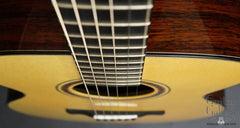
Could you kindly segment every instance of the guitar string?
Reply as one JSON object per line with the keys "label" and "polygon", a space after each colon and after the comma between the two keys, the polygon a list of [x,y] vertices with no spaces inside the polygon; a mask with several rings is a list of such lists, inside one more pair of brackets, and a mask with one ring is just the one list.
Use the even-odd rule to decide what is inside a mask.
{"label": "guitar string", "polygon": [[[151,17],[151,9],[147,9],[146,16],[146,17],[145,20],[146,18],[145,22],[149,22]],[[150,23],[148,27],[147,24],[144,29],[145,30],[144,35],[148,35],[148,30],[149,32]],[[148,38],[145,38],[144,40],[143,47],[145,44],[145,47],[147,44],[147,42]],[[146,47],[145,48],[145,49],[142,50],[142,55],[143,53],[145,58],[146,55],[145,51],[146,51]],[[153,4],[153,0],[148,0],[148,5]],[[144,69],[143,64],[142,62],[141,66],[142,64],[142,71]],[[142,57],[142,61],[145,61],[143,59]]]}
{"label": "guitar string", "polygon": [[72,44],[68,35],[69,35],[65,26],[61,13],[56,0],[52,0],[53,6],[59,19],[61,25],[64,32],[64,34],[66,38],[71,51],[75,62],[77,66],[79,72],[81,76],[85,87],[90,101],[92,107],[95,114],[97,115],[97,112],[92,99],[90,95],[89,91],[84,78],[81,70],[76,57],[75,53],[73,49]]}
{"label": "guitar string", "polygon": [[[110,12],[110,14],[111,27],[112,35],[113,48],[114,60],[114,64],[115,74],[116,92],[118,104],[117,103],[118,107],[118,111],[119,109],[120,111],[119,98],[118,87],[117,83],[118,79],[117,72],[117,66],[116,51],[115,36],[114,20],[114,5],[113,0],[109,0]],[[118,112],[119,115],[119,111]]]}
{"label": "guitar string", "polygon": [[[126,90],[127,94],[126,92],[126,97],[128,97],[129,93],[128,95],[128,91],[129,77],[129,58],[130,46],[129,48],[130,45],[131,27],[129,27],[130,25],[132,13],[131,15],[132,11],[131,13],[131,3],[132,5],[131,0],[128,0],[128,51],[127,66],[127,81]],[[128,114],[128,108],[129,110],[128,105],[129,102],[127,98],[126,102],[126,105],[127,109],[126,114]]]}
{"label": "guitar string", "polygon": [[98,99],[101,105],[100,105],[102,110],[103,116],[105,113],[103,107],[102,100],[99,92],[98,87],[95,76],[92,65],[89,53],[87,46],[86,39],[85,41],[85,36],[83,31],[83,27],[82,26],[80,17],[77,6],[76,0],[71,0],[73,8],[75,15],[78,25],[80,32],[80,33],[82,36],[82,38],[85,50],[88,60],[88,62],[90,66],[91,70],[95,85],[98,97]]}
{"label": "guitar string", "polygon": [[107,77],[106,72],[104,60],[102,46],[101,38],[100,33],[98,19],[97,13],[95,0],[91,0],[91,4],[92,8],[93,16],[95,24],[96,32],[98,40],[100,51],[101,57],[103,68],[105,80],[107,92],[109,103],[110,109],[111,115],[112,113],[112,109],[110,95],[109,90]]}
{"label": "guitar string", "polygon": [[[145,23],[147,23],[150,18],[150,16],[151,10],[149,9],[148,8],[146,12]],[[143,75],[144,64],[142,63],[141,64],[140,68],[141,67],[140,69],[139,69],[142,74],[140,72],[139,75],[139,79],[140,83],[142,80],[141,75]],[[141,63],[142,61],[143,62],[146,55],[145,53],[146,49],[147,48],[143,48],[142,51],[142,55],[145,55],[141,57]],[[146,25],[144,28],[144,35],[143,36],[147,35],[148,33],[148,27],[150,27]],[[143,45],[143,47],[147,45],[147,39],[144,39],[143,42],[142,47]],[[147,6],[148,5],[152,4],[152,0],[148,0]],[[138,87],[137,85],[136,92],[136,96],[138,96]]]}

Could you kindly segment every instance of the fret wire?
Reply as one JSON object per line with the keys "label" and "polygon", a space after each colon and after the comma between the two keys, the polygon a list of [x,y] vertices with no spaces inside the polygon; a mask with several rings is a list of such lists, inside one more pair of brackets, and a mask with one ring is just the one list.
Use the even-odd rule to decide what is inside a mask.
{"label": "fret wire", "polygon": [[[149,26],[150,24],[150,22],[148,21],[146,22],[134,22],[130,23],[129,22],[129,26],[133,27],[144,26]],[[65,20],[64,23],[68,25],[77,25],[77,22],[75,21]],[[126,23],[114,23],[114,26],[117,27],[124,27],[128,26],[128,24]],[[92,22],[82,22],[82,25],[89,26],[93,26],[96,25]],[[99,22],[99,26],[104,26],[108,27],[106,26],[111,26],[111,23],[103,22]]]}
{"label": "fret wire", "polygon": [[[147,47],[145,46],[133,46],[129,47],[131,49],[144,49]],[[84,46],[80,45],[71,45],[75,48],[84,48]],[[89,49],[99,49],[99,47],[95,46],[88,46]],[[115,47],[115,49],[127,49],[129,48],[127,47],[122,47],[124,46],[120,47]],[[112,49],[112,47],[108,46],[103,46],[102,49]]]}
{"label": "fret wire", "polygon": [[[127,72],[128,76],[130,74],[141,74],[143,72],[137,72],[129,73],[127,70],[128,74]],[[124,73],[118,73],[120,72],[116,73],[115,72],[113,73],[104,73],[104,75],[113,74],[126,74]],[[102,72],[95,72],[95,74],[102,74]],[[91,72],[81,71],[84,73],[89,73]]]}
{"label": "fret wire", "polygon": [[[151,5],[132,5],[132,8],[131,9],[134,10],[147,10],[152,9],[153,5],[149,4]],[[116,10],[128,10],[129,8],[126,7],[126,5],[116,5],[112,7]],[[73,7],[69,4],[63,3],[59,3],[59,7],[61,8],[65,8],[70,9]],[[104,5],[97,5],[96,8],[98,10],[108,10],[109,8],[108,6]],[[78,9],[83,9],[88,10],[86,9],[91,9],[91,6],[87,5],[77,5]]]}
{"label": "fret wire", "polygon": [[[139,78],[139,76],[131,76],[127,77],[121,77],[117,79],[124,79],[127,78],[125,79],[130,78]],[[86,75],[84,77],[92,78],[92,76]],[[109,76],[108,78],[115,78],[117,77],[113,77]],[[106,78],[104,77],[98,76],[100,77],[97,78]]]}
{"label": "fret wire", "polygon": [[[131,62],[131,64],[140,64],[145,62],[140,61],[142,62]],[[101,64],[101,62],[97,61],[92,61],[91,63],[97,64]],[[128,62],[119,62],[116,64],[126,64]],[[89,62],[87,61],[82,61],[78,60],[78,62],[87,63]],[[114,64],[114,61],[113,63],[111,62],[105,62],[105,64]]]}
{"label": "fret wire", "polygon": [[[143,35],[145,36],[129,36],[131,37],[125,36],[115,36],[114,39],[143,39],[148,38],[148,35]],[[96,37],[98,36],[90,35],[85,35],[85,38],[94,39],[98,38]],[[73,34],[69,34],[70,37],[81,38],[83,37],[80,35]],[[113,37],[111,36],[101,36],[101,39],[113,39]]]}
{"label": "fret wire", "polygon": [[[115,74],[116,72],[115,77],[117,82],[118,78],[117,80],[118,77],[117,76],[117,67],[116,52],[116,48],[115,39],[115,35],[114,20],[114,7],[113,9],[114,5],[113,0],[109,0],[109,6],[110,16],[111,26],[112,36],[113,48],[114,56],[114,60]],[[120,108],[119,103],[119,95],[118,90],[118,86],[116,83],[116,90],[118,102],[118,108]]]}
{"label": "fret wire", "polygon": [[[80,66],[80,68],[85,69],[89,69],[89,67],[87,66]],[[132,67],[128,69],[142,69],[142,67],[138,67],[132,68]],[[112,69],[115,70],[115,68],[113,67],[109,67],[105,69],[112,70]],[[95,67],[93,66],[94,69],[103,69],[100,67]],[[125,70],[125,68],[117,68],[117,70]]]}
{"label": "fret wire", "polygon": [[[133,58],[138,57],[142,57],[146,55],[139,55],[135,54],[137,55],[128,55],[130,56],[126,55],[121,55],[115,56],[119,58],[129,57]],[[75,53],[76,56],[87,56],[85,54],[81,53]],[[95,54],[91,54],[90,57],[101,57],[101,55]],[[115,57],[112,55],[105,55],[102,57],[108,58]]]}
{"label": "fret wire", "polygon": [[[121,80],[123,81],[117,80],[119,81],[112,80],[108,80],[109,83],[117,83],[115,82],[119,83],[124,82],[128,82],[125,80]],[[128,80],[131,82],[141,82],[138,80]],[[106,80],[95,80],[98,82],[104,82]],[[90,79],[84,79],[89,81],[90,81],[90,82],[94,80]]]}
{"label": "fret wire", "polygon": [[56,0],[52,0],[52,3],[57,15],[59,19],[59,21],[61,25],[63,30],[69,46],[71,51],[73,55],[74,60],[77,66],[77,68],[81,76],[85,87],[90,101],[92,107],[95,114],[97,115],[97,112],[92,99],[90,95],[89,91],[84,78],[80,67],[78,63],[77,59],[75,55],[75,53],[73,49],[72,44],[68,35],[68,33],[64,23],[63,20],[60,10],[58,6],[58,4]]}
{"label": "fret wire", "polygon": [[101,40],[100,36],[100,32],[98,22],[98,18],[97,13],[95,0],[91,0],[91,4],[92,8],[93,16],[95,24],[96,32],[98,38],[99,48],[100,46],[100,51],[102,62],[104,73],[106,86],[107,90],[107,94],[109,99],[111,114],[112,114],[112,109],[109,90],[108,85],[107,79],[106,75],[105,66],[103,55]]}
{"label": "fret wire", "polygon": [[83,43],[85,47],[85,49],[87,56],[89,64],[91,68],[93,79],[94,79],[97,92],[99,100],[101,104],[103,114],[105,114],[103,107],[101,98],[98,88],[96,81],[96,80],[93,70],[89,54],[87,47],[86,41],[84,35],[83,28],[81,22],[81,21],[78,10],[76,0],[71,0],[73,7],[73,8],[77,22],[78,22],[78,26],[80,31],[80,33],[82,36]]}
{"label": "fret wire", "polygon": [[[118,84],[120,86],[126,86],[130,85],[131,86],[135,86],[136,84],[140,84],[140,82],[138,83],[129,83],[125,84],[127,83],[120,84],[122,83],[113,84],[109,83],[110,86],[114,86]],[[92,84],[94,84],[94,82],[86,82],[91,85]],[[105,83],[97,83],[100,85],[105,85]]]}

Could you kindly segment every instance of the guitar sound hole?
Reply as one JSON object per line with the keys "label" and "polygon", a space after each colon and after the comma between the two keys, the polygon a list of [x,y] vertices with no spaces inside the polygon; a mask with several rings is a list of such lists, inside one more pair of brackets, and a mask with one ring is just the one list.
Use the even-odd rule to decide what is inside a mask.
{"label": "guitar sound hole", "polygon": [[[147,98],[159,95],[163,96],[169,93],[170,92],[170,88],[166,85],[161,83],[159,83],[152,81],[148,81],[142,80],[141,83],[141,85],[137,86],[128,86],[128,87],[120,85],[119,85],[117,89],[116,86],[108,86],[110,97],[108,97],[107,88],[106,86],[98,86],[98,90],[102,98],[103,96],[104,98],[105,99],[112,98],[117,100],[134,99],[138,99]],[[57,85],[56,88],[58,91],[64,94],[68,94],[74,96],[89,98],[85,87],[82,81],[80,81],[77,79],[73,80],[71,80],[63,82]],[[88,91],[89,91],[92,98],[99,98],[98,95],[95,84],[92,86],[88,85]],[[117,92],[116,90],[118,90],[118,93]],[[117,93],[118,94],[118,98],[117,95]]]}
{"label": "guitar sound hole", "polygon": [[[154,89],[148,86],[142,85],[138,86],[131,86],[125,87],[127,86],[122,87],[118,87],[118,96],[121,97],[137,96],[149,94],[153,92],[154,90]],[[107,87],[105,86],[98,86],[98,89],[101,96],[108,96],[107,89]],[[110,96],[113,97],[117,97],[117,88],[112,86],[109,86],[108,88]],[[82,83],[81,85],[78,85],[73,88],[76,91],[87,94],[87,92],[85,87]],[[96,86],[88,86],[89,93],[92,95],[98,95],[97,93]]]}

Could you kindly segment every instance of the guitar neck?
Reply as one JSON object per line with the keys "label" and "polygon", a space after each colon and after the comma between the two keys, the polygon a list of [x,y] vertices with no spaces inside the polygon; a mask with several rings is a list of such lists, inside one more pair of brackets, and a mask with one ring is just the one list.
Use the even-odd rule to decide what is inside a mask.
{"label": "guitar neck", "polygon": [[146,44],[148,36],[148,30],[150,23],[150,13],[153,6],[151,0],[136,1],[112,1],[114,0],[98,1],[90,0],[84,1],[74,1],[61,0],[57,1],[53,1],[53,4],[71,51],[83,80],[84,80],[87,85],[92,86],[96,85],[103,86],[140,86],[146,49]]}

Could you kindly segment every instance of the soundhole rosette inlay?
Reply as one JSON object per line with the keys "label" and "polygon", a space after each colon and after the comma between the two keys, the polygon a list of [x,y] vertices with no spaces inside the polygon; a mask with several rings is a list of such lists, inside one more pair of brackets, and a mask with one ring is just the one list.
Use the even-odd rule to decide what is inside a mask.
{"label": "soundhole rosette inlay", "polygon": [[[98,86],[98,90],[99,89],[101,93],[100,92],[101,99],[108,99],[110,98],[112,100],[126,100],[137,99],[148,98],[156,96],[163,96],[169,93],[170,92],[170,88],[166,85],[162,83],[158,83],[153,81],[149,81],[143,80],[142,81],[140,86],[118,86],[118,95],[117,97],[116,90],[116,86],[114,86],[108,87],[109,88],[110,96],[107,95],[107,87],[106,86]],[[88,93],[87,95],[86,89],[82,81],[78,79],[76,80],[72,80],[60,83],[60,84],[56,86],[56,89],[63,94],[73,96],[85,98],[89,98]],[[90,93],[91,98],[94,99],[99,99],[95,86],[88,86],[88,89]]]}

